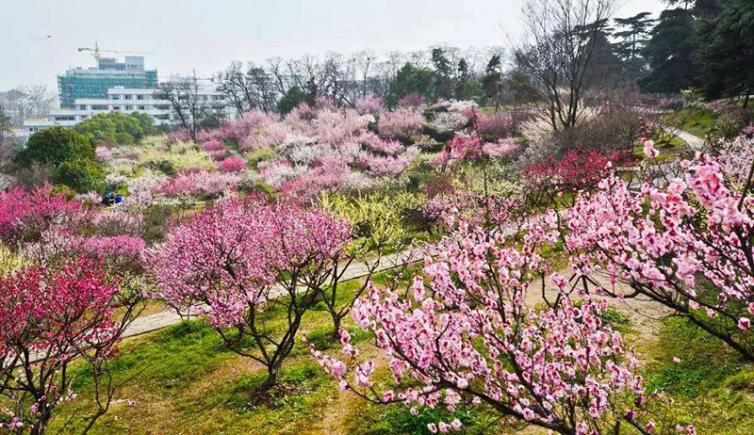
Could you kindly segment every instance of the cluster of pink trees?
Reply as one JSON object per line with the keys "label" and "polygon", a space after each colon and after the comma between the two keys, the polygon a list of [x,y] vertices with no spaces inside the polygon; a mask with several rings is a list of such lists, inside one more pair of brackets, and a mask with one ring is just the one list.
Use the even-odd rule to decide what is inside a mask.
{"label": "cluster of pink trees", "polygon": [[55,195],[51,193],[52,187],[48,185],[29,191],[17,187],[4,191],[0,191],[0,240],[5,243],[16,244],[32,240],[38,239],[41,233],[53,225],[71,225],[77,223],[81,216],[81,204],[76,201],[69,201],[62,195]]}
{"label": "cluster of pink trees", "polygon": [[[275,384],[283,362],[292,350],[303,316],[313,305],[349,240],[349,226],[322,211],[303,209],[295,205],[269,204],[258,198],[232,198],[197,214],[191,223],[180,226],[171,232],[164,243],[154,248],[147,257],[157,285],[155,296],[165,300],[181,312],[193,309],[206,316],[228,347],[235,352],[264,364],[269,375],[262,388],[268,388]],[[272,328],[265,321],[265,309],[276,306],[287,314],[285,326]]]}
{"label": "cluster of pink trees", "polygon": [[204,170],[191,170],[184,171],[164,181],[161,185],[157,186],[156,191],[168,197],[176,197],[182,194],[201,196],[217,197],[235,190],[241,181],[240,176],[232,172],[211,172]]}
{"label": "cluster of pink trees", "polygon": [[127,327],[143,308],[143,298],[134,277],[141,272],[141,257],[145,244],[139,236],[141,219],[127,219],[118,211],[101,211],[52,193],[49,185],[32,191],[16,188],[0,193],[0,235],[11,255],[21,256],[20,269],[3,271],[6,275],[0,278],[0,394],[6,407],[0,417],[0,427],[14,433],[44,433],[58,404],[76,397],[71,388],[70,364],[86,364],[95,386],[94,413],[83,418],[87,430],[108,410],[117,386],[112,382],[110,362]]}
{"label": "cluster of pink trees", "polygon": [[[561,433],[618,433],[624,424],[644,434],[656,431],[640,376],[635,373],[636,361],[619,334],[604,321],[605,295],[622,298],[644,295],[678,313],[727,344],[748,360],[754,360],[754,337],[751,326],[754,315],[754,241],[754,200],[751,190],[754,162],[749,159],[746,179],[741,180],[740,171],[726,172],[714,157],[703,154],[681,163],[682,173],[649,179],[637,189],[630,189],[627,182],[610,173],[598,183],[596,191],[577,191],[573,205],[565,210],[551,210],[527,219],[510,220],[503,211],[501,220],[481,223],[466,219],[458,209],[456,230],[428,252],[422,274],[414,277],[413,285],[405,290],[372,287],[354,306],[353,317],[362,328],[374,333],[376,345],[387,353],[394,384],[392,388],[374,380],[376,361],[362,358],[345,331],[341,331],[342,357],[311,350],[322,366],[340,382],[341,387],[379,404],[397,402],[413,407],[443,407],[453,412],[460,403],[485,403],[505,416]],[[561,239],[575,274],[569,279],[554,273],[541,252]],[[482,147],[480,141],[470,137],[455,145],[459,158],[478,160]],[[548,305],[544,309],[532,308],[535,280],[541,280],[541,299]],[[459,429],[460,421],[448,421],[428,426],[431,432]],[[598,270],[606,272],[613,282],[606,288],[591,276]],[[658,156],[651,141],[643,141],[649,158]],[[675,429],[694,434],[693,425]],[[602,170],[611,169],[597,161]]]}
{"label": "cluster of pink trees", "polygon": [[[254,152],[262,150],[265,158],[255,164],[263,180],[288,198],[306,202],[317,196],[319,192],[366,188],[385,178],[398,176],[405,172],[419,154],[419,147],[408,146],[418,138],[424,124],[423,114],[416,108],[402,108],[394,112],[385,111],[380,98],[368,97],[359,100],[357,109],[342,108],[329,99],[318,99],[314,105],[303,104],[284,117],[258,111],[250,111],[237,120],[226,124],[217,129],[199,132],[197,138],[203,150],[214,159],[220,172],[230,174],[246,170],[246,160],[234,154],[233,148],[242,152]],[[222,189],[235,187],[228,177],[207,172],[201,176],[194,171],[169,178],[163,185],[163,193],[173,197],[179,193],[213,195],[218,192],[214,189],[191,188],[203,184],[226,184]],[[177,141],[181,137],[170,138]]]}

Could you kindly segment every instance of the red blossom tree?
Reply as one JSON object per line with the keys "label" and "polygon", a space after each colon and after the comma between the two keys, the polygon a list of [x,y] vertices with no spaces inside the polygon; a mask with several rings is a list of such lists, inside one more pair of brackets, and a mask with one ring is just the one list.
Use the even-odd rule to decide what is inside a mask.
{"label": "red blossom tree", "polygon": [[45,432],[58,404],[76,397],[71,390],[70,366],[77,360],[89,366],[95,387],[95,412],[84,419],[86,431],[108,410],[117,385],[113,384],[109,362],[117,352],[117,346],[126,328],[139,312],[138,297],[132,297],[121,291],[117,282],[111,282],[95,263],[83,258],[69,262],[57,269],[29,266],[0,278],[0,395],[5,397],[10,407],[4,415],[0,415],[0,426],[14,433],[40,434]]}
{"label": "red blossom tree", "polygon": [[626,151],[608,151],[586,150],[577,148],[569,150],[562,157],[551,156],[537,162],[527,165],[524,169],[526,183],[532,191],[547,196],[552,196],[560,193],[575,192],[592,188],[617,166],[632,161],[632,155]]}

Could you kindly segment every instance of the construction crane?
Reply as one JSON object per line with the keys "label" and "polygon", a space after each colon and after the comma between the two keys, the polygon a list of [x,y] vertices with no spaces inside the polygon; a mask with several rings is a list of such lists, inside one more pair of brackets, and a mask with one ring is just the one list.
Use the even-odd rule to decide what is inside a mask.
{"label": "construction crane", "polygon": [[101,50],[96,42],[94,48],[84,47],[76,49],[80,52],[91,52],[92,55],[98,62],[101,58],[101,53],[126,54],[141,54],[143,55],[152,54],[154,53],[146,52],[125,51],[107,50]]}

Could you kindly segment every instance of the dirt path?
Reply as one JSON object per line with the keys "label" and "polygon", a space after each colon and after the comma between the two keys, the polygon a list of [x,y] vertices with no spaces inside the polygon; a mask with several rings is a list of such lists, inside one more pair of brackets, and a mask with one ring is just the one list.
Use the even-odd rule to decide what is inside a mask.
{"label": "dirt path", "polygon": [[[632,329],[642,337],[650,337],[656,335],[662,319],[670,315],[672,311],[645,296],[640,296],[624,299],[616,298],[603,294],[596,297],[606,300],[611,307],[630,320]],[[618,283],[614,286],[609,282],[608,276],[597,274],[591,277],[605,288],[616,294],[622,293],[629,294],[633,291],[626,284]],[[527,295],[527,304],[545,303],[541,291],[530,291]],[[554,301],[558,293],[552,284],[546,283],[545,295],[549,301]],[[564,276],[568,277],[573,273],[568,270],[559,272]]]}

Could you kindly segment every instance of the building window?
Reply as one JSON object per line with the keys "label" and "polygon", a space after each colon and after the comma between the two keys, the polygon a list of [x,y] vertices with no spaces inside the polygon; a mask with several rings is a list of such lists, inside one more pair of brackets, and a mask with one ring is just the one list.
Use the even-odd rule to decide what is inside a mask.
{"label": "building window", "polygon": [[113,110],[120,110],[120,106],[113,106]]}
{"label": "building window", "polygon": [[139,110],[143,111],[146,110],[144,105],[139,105],[138,107],[138,111]]}
{"label": "building window", "polygon": [[125,110],[129,110],[127,111],[133,110],[133,106],[131,105],[126,105],[125,108]]}
{"label": "building window", "polygon": [[111,98],[112,96],[112,100],[120,100],[120,95],[112,95]]}
{"label": "building window", "polygon": [[142,100],[144,99],[144,95],[137,95],[137,100]]}
{"label": "building window", "polygon": [[99,111],[108,110],[108,106],[106,105],[92,105],[92,110]]}
{"label": "building window", "polygon": [[130,100],[132,99],[132,95],[125,95],[125,100]]}
{"label": "building window", "polygon": [[80,110],[87,110],[87,106],[85,105],[81,105],[79,106]]}

